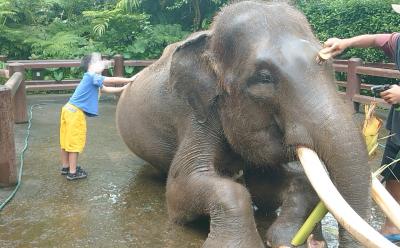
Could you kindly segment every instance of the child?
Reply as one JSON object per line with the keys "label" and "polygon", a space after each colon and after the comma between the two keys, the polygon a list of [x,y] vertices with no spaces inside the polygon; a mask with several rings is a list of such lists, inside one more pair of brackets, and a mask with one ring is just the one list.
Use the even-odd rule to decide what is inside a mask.
{"label": "child", "polygon": [[102,60],[100,53],[93,53],[82,58],[81,65],[85,72],[83,77],[72,96],[69,100],[67,104],[63,106],[60,121],[60,135],[61,155],[62,165],[61,174],[66,176],[68,180],[74,180],[88,177],[87,174],[81,167],[77,166],[78,155],[83,151],[86,139],[86,121],[85,116],[92,117],[98,115],[98,107],[99,91],[107,93],[120,93],[128,86],[118,87],[106,87],[102,83],[128,83],[133,82],[136,76],[130,78],[112,77],[105,77],[101,75],[102,71],[109,65],[109,61]]}

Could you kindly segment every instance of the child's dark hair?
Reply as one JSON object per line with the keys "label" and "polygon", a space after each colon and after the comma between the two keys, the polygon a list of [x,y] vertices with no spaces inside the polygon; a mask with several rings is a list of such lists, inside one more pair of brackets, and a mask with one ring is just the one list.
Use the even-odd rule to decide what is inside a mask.
{"label": "child's dark hair", "polygon": [[92,54],[90,54],[85,56],[84,56],[81,61],[80,66],[84,71],[85,72],[89,71],[88,70],[88,68],[92,58]]}

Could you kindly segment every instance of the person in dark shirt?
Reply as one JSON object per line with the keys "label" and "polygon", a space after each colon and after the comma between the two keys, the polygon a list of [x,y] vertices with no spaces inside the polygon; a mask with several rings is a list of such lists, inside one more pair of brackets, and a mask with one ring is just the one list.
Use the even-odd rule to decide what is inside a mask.
{"label": "person in dark shirt", "polygon": [[[396,64],[398,70],[400,70],[400,33],[393,33],[391,34],[370,34],[362,35],[346,39],[332,38],[328,39],[323,45],[329,50],[324,50],[331,53],[333,57],[339,55],[346,49],[351,47],[356,48],[374,48],[382,49],[388,57],[392,59]],[[381,93],[381,97],[388,103],[392,105],[387,121],[386,128],[391,131],[392,136],[387,140],[381,165],[390,164],[397,156],[400,150],[400,111],[395,109],[394,105],[400,103],[400,85],[392,85],[391,88]],[[392,195],[396,201],[400,203],[400,163],[396,163],[391,167],[383,172],[382,175],[386,184],[386,188]],[[400,241],[400,231],[387,217],[381,231],[381,233],[392,242]],[[394,5],[393,9],[397,12],[398,5]]]}

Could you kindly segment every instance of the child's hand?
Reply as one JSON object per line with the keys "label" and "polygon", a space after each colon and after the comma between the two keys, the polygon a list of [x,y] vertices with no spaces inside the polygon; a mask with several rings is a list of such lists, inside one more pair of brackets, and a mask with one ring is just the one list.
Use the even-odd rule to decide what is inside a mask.
{"label": "child's hand", "polygon": [[120,88],[121,92],[120,90],[121,93],[131,84],[129,83]]}
{"label": "child's hand", "polygon": [[138,74],[136,74],[129,78],[130,80],[130,82],[132,82],[136,80]]}

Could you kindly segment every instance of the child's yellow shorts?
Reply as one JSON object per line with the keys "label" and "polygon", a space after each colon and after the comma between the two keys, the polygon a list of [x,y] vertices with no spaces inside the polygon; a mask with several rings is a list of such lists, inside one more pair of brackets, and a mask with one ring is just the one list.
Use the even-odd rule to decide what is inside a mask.
{"label": "child's yellow shorts", "polygon": [[77,152],[81,153],[84,148],[86,140],[86,120],[84,112],[70,103],[63,106],[61,114],[60,123],[60,142],[61,148],[68,152]]}

